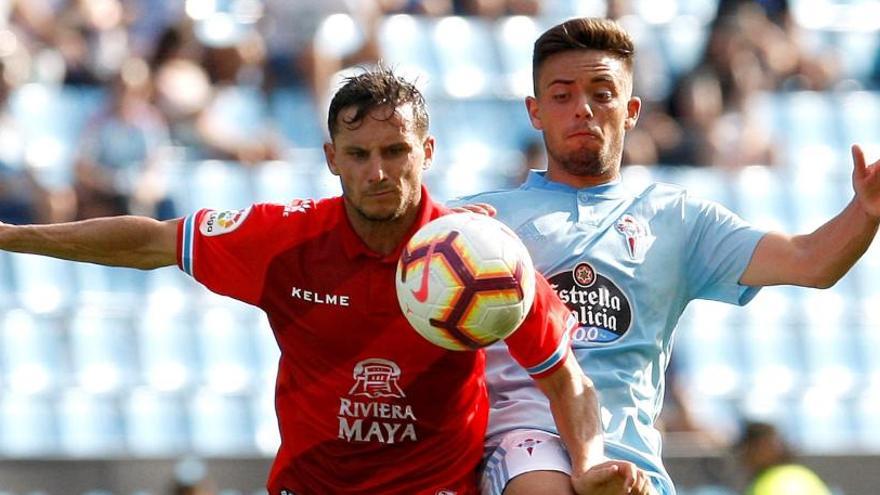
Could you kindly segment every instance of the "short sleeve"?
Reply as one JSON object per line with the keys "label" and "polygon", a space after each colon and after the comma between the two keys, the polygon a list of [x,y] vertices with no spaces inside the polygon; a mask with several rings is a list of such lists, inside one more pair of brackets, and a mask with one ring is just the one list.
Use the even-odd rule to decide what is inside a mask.
{"label": "short sleeve", "polygon": [[214,292],[256,305],[261,295],[266,268],[272,255],[273,238],[279,237],[272,218],[280,216],[277,205],[255,205],[246,209],[221,211],[204,209],[186,217],[180,223],[178,229],[178,266],[185,272]]}
{"label": "short sleeve", "polygon": [[534,303],[528,316],[517,331],[505,340],[511,355],[534,379],[548,375],[560,367],[567,357],[570,347],[570,332],[577,322],[571,312],[559,299],[544,277],[536,272],[536,291]]}
{"label": "short sleeve", "polygon": [[707,201],[689,200],[686,209],[687,221],[692,223],[689,244],[690,250],[685,268],[689,291],[691,298],[708,299],[743,305],[756,295],[760,288],[741,285],[739,281],[747,267],[758,243],[766,232],[755,228],[721,205]]}

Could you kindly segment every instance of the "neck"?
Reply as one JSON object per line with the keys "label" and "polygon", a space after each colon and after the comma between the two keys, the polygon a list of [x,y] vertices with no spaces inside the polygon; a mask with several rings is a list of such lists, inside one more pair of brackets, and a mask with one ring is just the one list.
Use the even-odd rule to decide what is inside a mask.
{"label": "neck", "polygon": [[399,246],[417,218],[420,208],[420,201],[410,208],[402,215],[392,220],[372,220],[365,217],[345,200],[346,214],[355,232],[371,251],[383,255],[387,255],[393,252]]}
{"label": "neck", "polygon": [[599,186],[613,181],[620,177],[619,166],[612,169],[600,175],[578,175],[572,174],[566,171],[560,166],[549,163],[545,177],[549,180],[567,185],[577,189]]}

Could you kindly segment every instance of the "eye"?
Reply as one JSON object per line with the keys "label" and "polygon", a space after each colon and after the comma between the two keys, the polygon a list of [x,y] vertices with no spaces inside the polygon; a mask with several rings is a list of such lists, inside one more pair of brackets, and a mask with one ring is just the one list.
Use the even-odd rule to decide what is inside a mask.
{"label": "eye", "polygon": [[567,101],[569,97],[569,93],[559,93],[551,95],[552,100],[558,102],[562,102]]}
{"label": "eye", "polygon": [[365,150],[350,150],[347,154],[352,158],[356,160],[364,160],[368,158],[368,152]]}
{"label": "eye", "polygon": [[601,90],[603,91],[598,91],[595,95],[596,100],[602,102],[607,102],[612,100],[614,95],[612,91],[606,90]]}

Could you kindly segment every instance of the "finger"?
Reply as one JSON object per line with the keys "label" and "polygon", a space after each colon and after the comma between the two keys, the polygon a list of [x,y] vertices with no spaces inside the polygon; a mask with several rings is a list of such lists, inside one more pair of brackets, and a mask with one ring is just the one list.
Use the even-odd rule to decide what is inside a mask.
{"label": "finger", "polygon": [[863,151],[859,145],[854,144],[851,149],[852,153],[854,168],[854,172],[857,176],[862,177],[866,174],[867,170],[866,163]]}
{"label": "finger", "polygon": [[598,466],[591,469],[586,473],[587,477],[590,479],[591,483],[598,484],[607,482],[614,478],[620,470],[620,468],[616,463],[604,466]]}

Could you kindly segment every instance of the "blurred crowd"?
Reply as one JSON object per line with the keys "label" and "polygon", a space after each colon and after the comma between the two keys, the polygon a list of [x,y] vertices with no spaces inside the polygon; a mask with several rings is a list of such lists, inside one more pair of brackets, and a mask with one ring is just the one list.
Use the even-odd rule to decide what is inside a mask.
{"label": "blurred crowd", "polygon": [[[565,0],[0,0],[0,159],[0,220],[17,223],[48,222],[132,213],[168,218],[178,215],[170,196],[162,163],[172,158],[180,160],[223,159],[249,166],[286,157],[286,150],[299,145],[280,133],[267,115],[268,96],[277,88],[296,87],[306,89],[319,116],[335,74],[350,65],[375,63],[382,58],[378,35],[382,20],[393,14],[478,16],[491,20],[518,14],[545,19],[566,3],[590,3]],[[625,163],[738,167],[756,164],[772,166],[784,159],[759,113],[762,95],[768,91],[827,90],[847,85],[836,53],[808,50],[786,0],[720,0],[698,61],[673,77],[664,90],[655,85],[658,65],[665,63],[651,43],[637,45],[636,91],[644,100],[641,122],[626,138]],[[43,87],[101,89],[101,104],[79,130],[68,181],[41,181],[32,153],[21,147],[19,118],[11,109],[12,94],[34,83]],[[595,2],[599,11],[638,33],[643,25],[631,0]],[[543,151],[532,142],[522,144],[523,167],[540,165]],[[871,86],[871,79],[856,84]]]}

